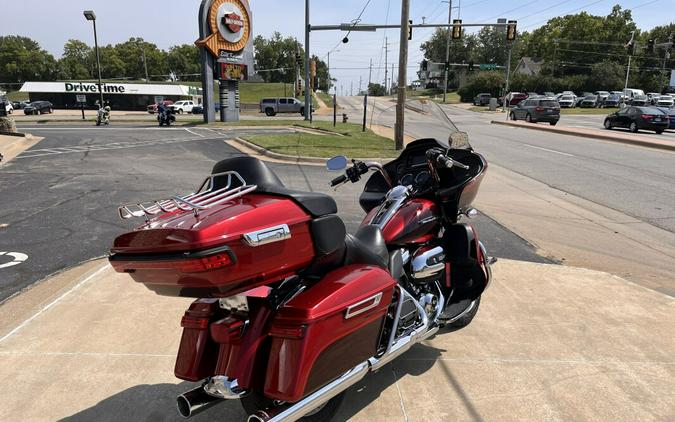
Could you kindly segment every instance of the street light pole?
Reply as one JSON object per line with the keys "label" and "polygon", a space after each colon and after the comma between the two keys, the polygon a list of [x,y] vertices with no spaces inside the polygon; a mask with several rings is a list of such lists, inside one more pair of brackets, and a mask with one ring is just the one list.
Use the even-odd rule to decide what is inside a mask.
{"label": "street light pole", "polygon": [[94,12],[90,10],[82,12],[86,19],[93,22],[94,37],[95,45],[95,51],[97,64],[98,82],[98,87],[100,99],[100,107],[103,107],[103,94],[101,77],[100,58],[98,45],[97,38],[96,21],[96,17]]}

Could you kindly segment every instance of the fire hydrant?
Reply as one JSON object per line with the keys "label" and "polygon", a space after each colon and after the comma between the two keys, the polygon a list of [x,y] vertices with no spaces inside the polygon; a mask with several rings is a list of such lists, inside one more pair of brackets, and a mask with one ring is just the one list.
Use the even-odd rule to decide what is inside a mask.
{"label": "fire hydrant", "polygon": [[346,113],[343,113],[342,116],[342,121],[343,123],[347,123],[348,119],[348,117]]}

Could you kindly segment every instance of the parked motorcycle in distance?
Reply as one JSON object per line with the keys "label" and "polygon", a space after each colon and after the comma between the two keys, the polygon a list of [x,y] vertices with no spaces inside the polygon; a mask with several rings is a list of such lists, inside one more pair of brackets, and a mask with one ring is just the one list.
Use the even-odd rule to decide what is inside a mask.
{"label": "parked motorcycle in distance", "polygon": [[195,193],[122,206],[118,209],[121,219],[146,218],[145,224],[116,238],[108,260],[116,271],[126,273],[158,294],[196,298],[180,320],[183,332],[174,370],[175,377],[200,384],[176,398],[179,413],[187,418],[226,400],[240,400],[250,422],[329,421],[337,411],[346,391],[372,371],[377,370],[445,327],[462,328],[470,323],[478,311],[483,292],[490,283],[492,261],[474,228],[459,219],[477,215],[471,206],[487,168],[487,161],[470,146],[467,135],[458,131],[445,114],[435,104],[420,102],[405,109],[416,115],[406,119],[433,136],[410,142],[396,159],[386,164],[335,157],[327,161],[328,170],[345,172],[330,182],[335,188],[369,175],[358,201],[366,214],[356,234],[347,234],[333,198],[322,193],[288,190],[270,168],[254,157],[235,157],[220,161]]}
{"label": "parked motorcycle in distance", "polygon": [[109,125],[110,121],[110,114],[111,108],[107,105],[103,107],[99,107],[97,114],[96,125],[99,126],[102,124],[107,125]]}
{"label": "parked motorcycle in distance", "polygon": [[177,121],[173,110],[168,107],[164,107],[163,111],[158,112],[158,116],[157,117],[159,124],[159,126],[165,126],[163,125],[170,126],[173,122]]}

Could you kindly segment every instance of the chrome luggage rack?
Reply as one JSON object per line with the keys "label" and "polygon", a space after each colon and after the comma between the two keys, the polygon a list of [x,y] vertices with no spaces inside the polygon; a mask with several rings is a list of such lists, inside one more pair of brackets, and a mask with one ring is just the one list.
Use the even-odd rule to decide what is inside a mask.
{"label": "chrome luggage rack", "polygon": [[[179,210],[193,212],[195,216],[201,211],[240,197],[256,189],[258,185],[248,185],[238,172],[232,171],[228,171],[210,175],[202,183],[196,192],[182,196],[173,196],[169,198],[149,201],[132,204],[128,204],[118,207],[119,216],[124,219],[144,217],[147,221],[151,217],[163,213]],[[227,182],[225,186],[214,191],[215,179],[220,177],[227,177]]]}

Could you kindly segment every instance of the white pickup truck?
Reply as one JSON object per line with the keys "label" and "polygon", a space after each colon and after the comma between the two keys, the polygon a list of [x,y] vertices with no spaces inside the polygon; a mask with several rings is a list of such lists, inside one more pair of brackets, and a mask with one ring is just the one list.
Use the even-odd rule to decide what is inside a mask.
{"label": "white pickup truck", "polygon": [[196,104],[192,101],[188,100],[180,100],[182,101],[177,101],[168,107],[170,108],[176,113],[180,114],[187,113],[191,113],[193,108]]}

